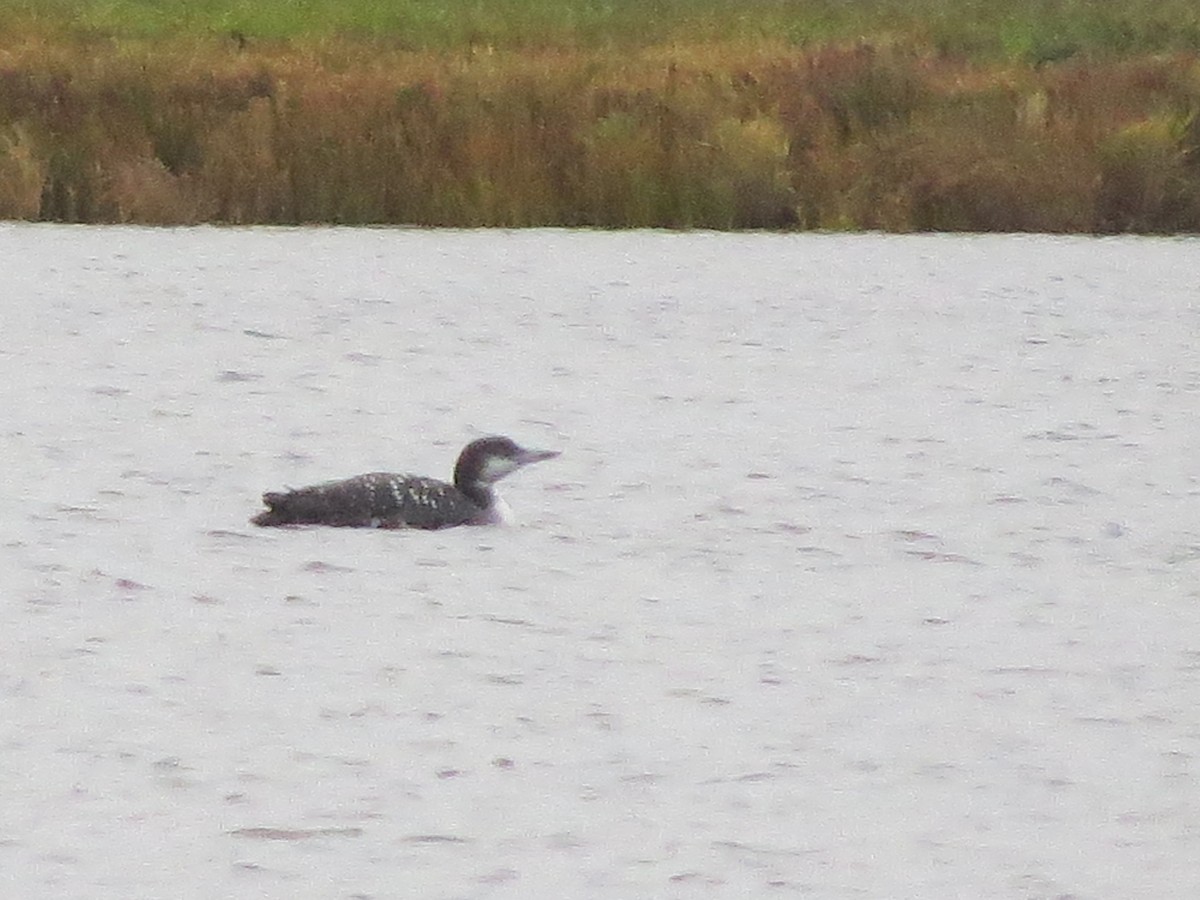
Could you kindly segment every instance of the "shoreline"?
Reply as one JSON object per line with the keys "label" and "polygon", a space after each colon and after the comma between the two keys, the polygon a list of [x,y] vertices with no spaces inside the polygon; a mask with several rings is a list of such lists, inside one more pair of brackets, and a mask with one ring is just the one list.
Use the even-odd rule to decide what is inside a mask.
{"label": "shoreline", "polygon": [[241,36],[145,38],[7,30],[0,38],[0,219],[132,224],[359,224],[465,227],[566,227],[1174,234],[1200,232],[1200,54],[1192,50],[1102,57],[1083,53],[1052,61],[965,57],[907,37],[813,43],[692,41],[634,47],[395,49],[376,39],[262,40]]}

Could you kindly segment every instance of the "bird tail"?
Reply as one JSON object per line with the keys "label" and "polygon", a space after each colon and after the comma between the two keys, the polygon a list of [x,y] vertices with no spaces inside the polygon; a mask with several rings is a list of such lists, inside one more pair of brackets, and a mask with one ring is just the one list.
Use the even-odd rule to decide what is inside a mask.
{"label": "bird tail", "polygon": [[294,518],[289,514],[288,503],[289,493],[267,492],[262,497],[263,503],[269,508],[256,515],[250,520],[252,524],[263,527],[270,527],[284,525],[294,522]]}

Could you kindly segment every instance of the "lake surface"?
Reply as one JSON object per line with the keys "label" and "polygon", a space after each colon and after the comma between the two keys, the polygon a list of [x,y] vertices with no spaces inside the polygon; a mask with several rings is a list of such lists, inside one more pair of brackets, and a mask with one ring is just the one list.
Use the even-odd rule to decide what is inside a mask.
{"label": "lake surface", "polygon": [[[375,230],[170,230],[0,225],[0,453],[6,472],[0,496],[0,886],[5,896],[48,898],[654,898],[799,896],[825,898],[1196,898],[1200,889],[1200,240]],[[564,453],[503,483],[519,526],[424,533],[250,527],[262,491],[383,469],[447,477],[463,443],[493,431]]]}

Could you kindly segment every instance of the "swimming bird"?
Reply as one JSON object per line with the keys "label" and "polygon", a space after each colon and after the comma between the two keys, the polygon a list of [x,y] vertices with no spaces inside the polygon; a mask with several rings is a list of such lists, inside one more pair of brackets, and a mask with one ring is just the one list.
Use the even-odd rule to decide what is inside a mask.
{"label": "swimming bird", "polygon": [[491,436],[472,441],[461,452],[454,467],[453,483],[410,474],[371,473],[296,489],[264,493],[262,500],[268,508],[251,519],[252,524],[267,527],[300,524],[315,524],[344,527],[439,529],[461,525],[504,524],[510,520],[508,507],[492,487],[498,480],[527,465],[559,456],[559,451],[524,449],[507,437]]}

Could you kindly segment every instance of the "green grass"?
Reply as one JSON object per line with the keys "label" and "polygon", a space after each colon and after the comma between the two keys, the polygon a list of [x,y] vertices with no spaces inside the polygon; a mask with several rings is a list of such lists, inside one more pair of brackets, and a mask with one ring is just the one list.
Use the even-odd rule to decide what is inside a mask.
{"label": "green grass", "polygon": [[921,39],[940,53],[1045,63],[1075,56],[1200,50],[1200,3],[1188,0],[779,0],[5,0],[0,23],[38,22],[45,29],[126,38],[198,37],[236,33],[250,39],[299,42],[337,37],[378,40],[414,50],[453,49],[469,45],[508,49],[536,47],[595,47],[634,48],[670,42],[775,40],[795,44],[887,38]]}

